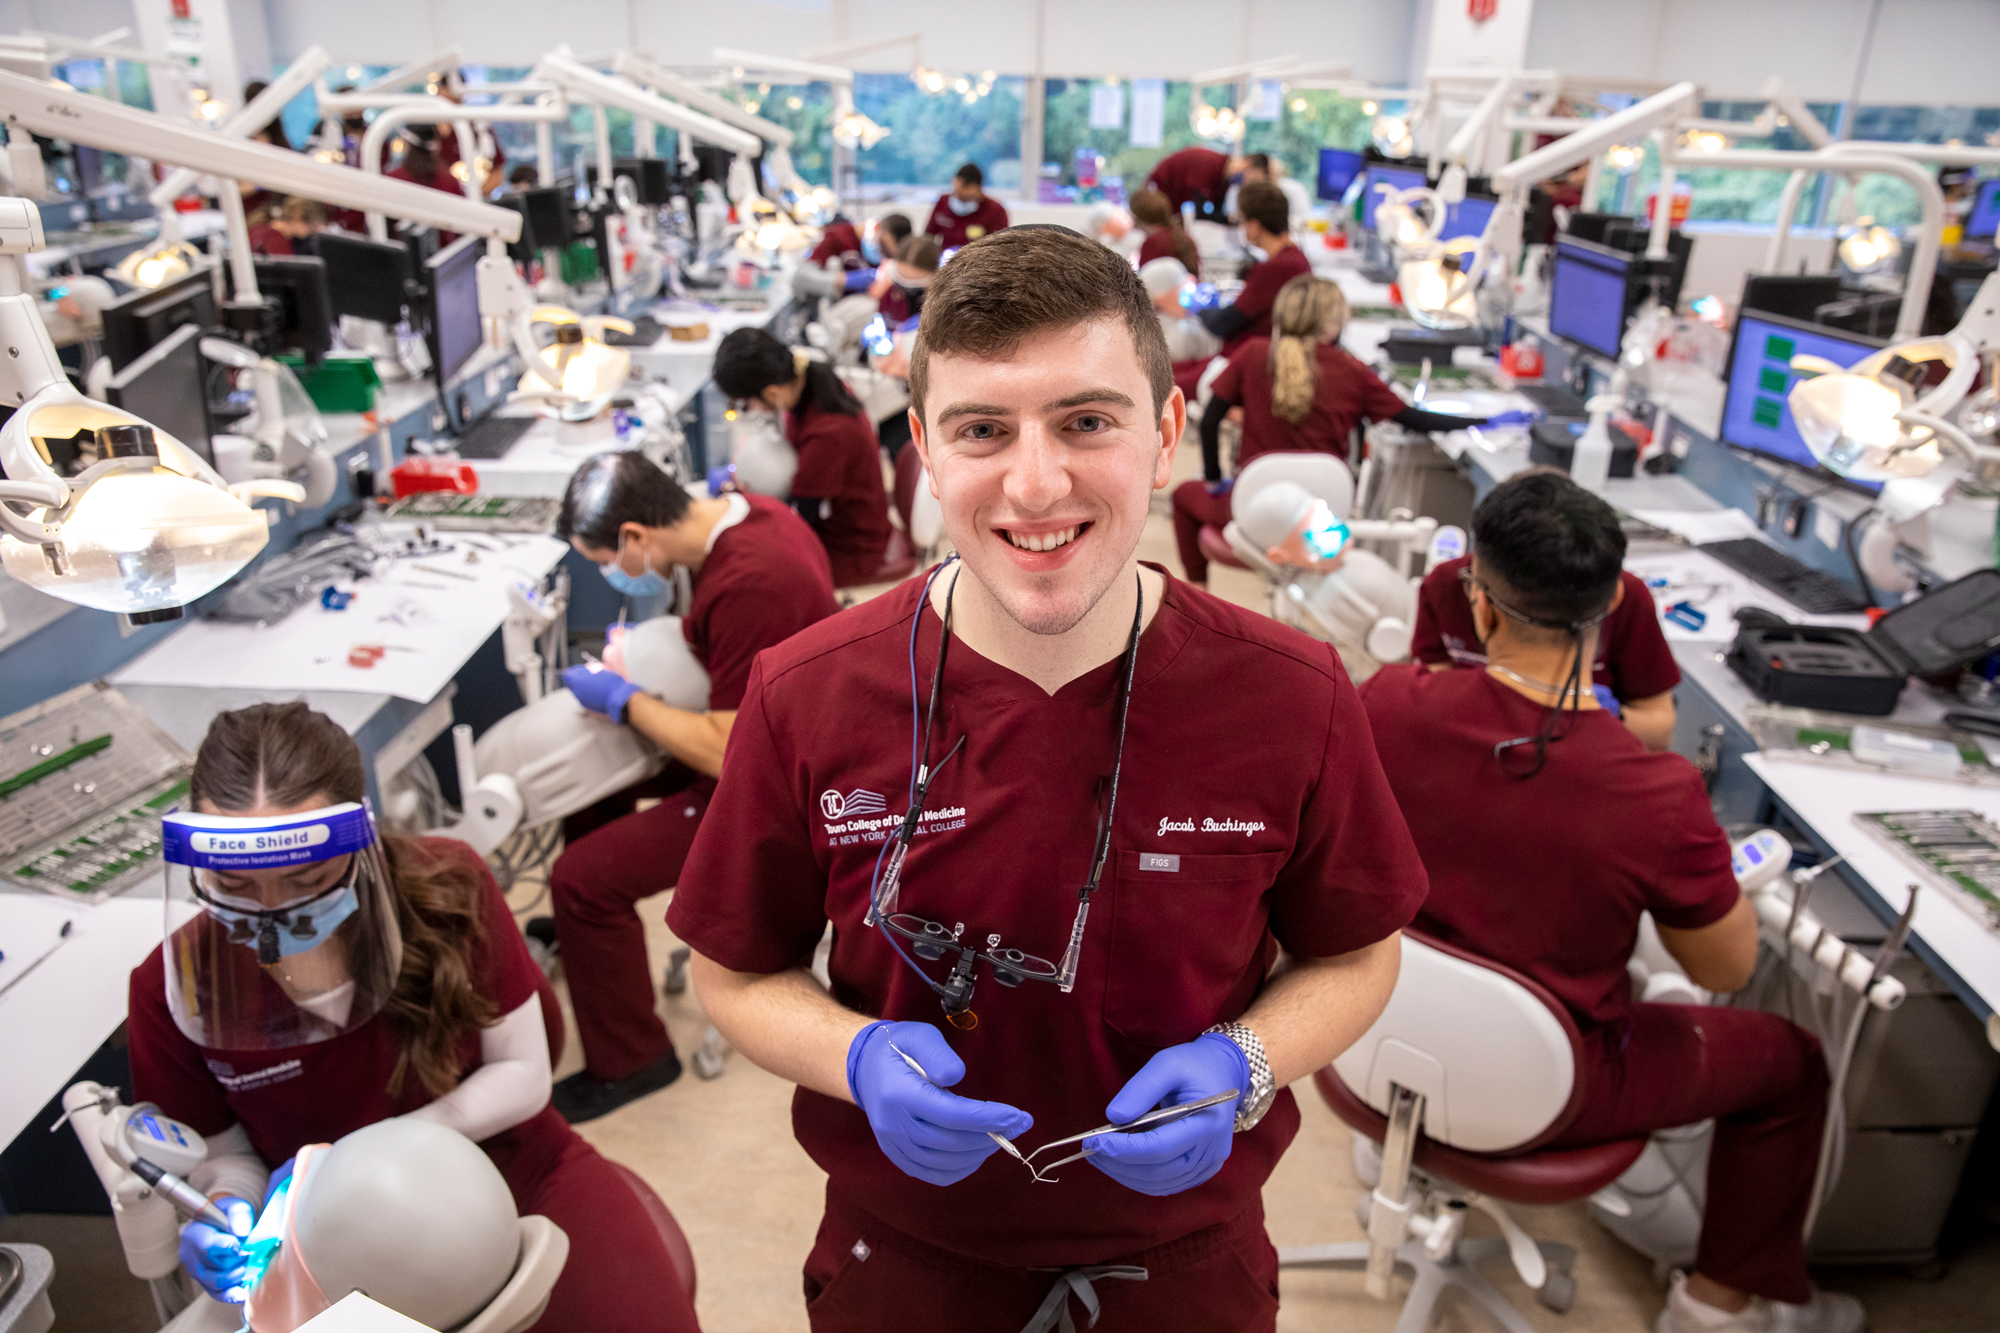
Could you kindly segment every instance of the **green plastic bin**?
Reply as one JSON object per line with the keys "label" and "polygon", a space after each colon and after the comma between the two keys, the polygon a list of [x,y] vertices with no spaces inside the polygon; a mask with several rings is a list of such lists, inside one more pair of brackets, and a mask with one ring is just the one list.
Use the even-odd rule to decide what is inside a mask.
{"label": "green plastic bin", "polygon": [[370,412],[375,408],[376,392],[381,382],[371,358],[365,355],[334,354],[323,358],[317,366],[308,368],[298,356],[289,355],[277,358],[292,370],[315,405],[321,412],[329,414]]}

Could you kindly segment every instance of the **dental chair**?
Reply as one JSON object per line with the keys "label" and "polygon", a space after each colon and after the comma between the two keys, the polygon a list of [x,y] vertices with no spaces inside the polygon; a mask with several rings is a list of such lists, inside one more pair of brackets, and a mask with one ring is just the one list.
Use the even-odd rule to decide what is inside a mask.
{"label": "dental chair", "polygon": [[[1530,1325],[1480,1271],[1480,1265],[1505,1256],[1544,1307],[1565,1313],[1574,1301],[1573,1247],[1532,1239],[1509,1215],[1504,1204],[1558,1205],[1590,1197],[1627,1170],[1647,1144],[1643,1137],[1580,1148],[1547,1147],[1573,1121],[1581,1102],[1576,1070],[1581,1035],[1564,1006],[1533,980],[1502,966],[1407,931],[1402,936],[1401,972],[1387,1008],[1364,1036],[1313,1079],[1325,1101],[1358,1135],[1380,1146],[1380,1181],[1362,1204],[1369,1240],[1280,1250],[1280,1268],[1362,1270],[1368,1295],[1387,1300],[1397,1268],[1413,1278],[1395,1333],[1424,1333],[1446,1288],[1456,1287],[1506,1333],[1533,1333]],[[1467,1239],[1466,1214],[1476,1208],[1499,1225],[1501,1237]]]}

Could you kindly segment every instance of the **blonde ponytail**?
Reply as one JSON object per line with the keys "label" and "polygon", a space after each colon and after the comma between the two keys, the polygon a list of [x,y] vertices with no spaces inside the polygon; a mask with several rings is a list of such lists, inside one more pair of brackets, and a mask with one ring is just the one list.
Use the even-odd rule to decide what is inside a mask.
{"label": "blonde ponytail", "polygon": [[1275,299],[1272,312],[1272,340],[1269,361],[1273,381],[1272,400],[1274,414],[1295,425],[1308,416],[1318,387],[1317,344],[1338,336],[1348,319],[1348,307],[1340,287],[1331,281],[1304,274],[1287,282]]}

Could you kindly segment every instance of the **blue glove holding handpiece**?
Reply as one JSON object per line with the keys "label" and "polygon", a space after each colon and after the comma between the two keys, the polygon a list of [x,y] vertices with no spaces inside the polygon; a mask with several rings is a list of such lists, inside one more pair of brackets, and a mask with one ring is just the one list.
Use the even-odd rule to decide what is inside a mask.
{"label": "blue glove holding handpiece", "polygon": [[223,1196],[213,1201],[230,1221],[230,1231],[224,1231],[198,1219],[188,1221],[182,1228],[178,1253],[183,1266],[203,1290],[218,1301],[231,1304],[242,1304],[247,1294],[243,1287],[246,1257],[242,1247],[242,1239],[248,1236],[253,1226],[255,1210],[251,1203],[237,1196]]}
{"label": "blue glove holding handpiece", "polygon": [[990,1134],[1012,1139],[1032,1128],[1033,1118],[1025,1112],[1003,1103],[970,1100],[942,1090],[963,1080],[966,1067],[936,1028],[924,1022],[880,1022],[862,1029],[851,1043],[847,1061],[848,1084],[855,1103],[863,1110],[885,1155],[906,1174],[935,1185],[951,1185],[973,1173],[999,1147]]}
{"label": "blue glove holding handpiece", "polygon": [[640,687],[601,663],[591,662],[566,668],[562,674],[563,684],[586,709],[602,714],[614,722],[623,723],[626,706],[632,697],[641,692]]}
{"label": "blue glove holding handpiece", "polygon": [[[1203,1184],[1220,1170],[1230,1154],[1240,1099],[1194,1113],[1155,1130],[1098,1136],[1084,1141],[1089,1163],[1129,1189],[1152,1196],[1172,1195]],[[1159,1051],[1118,1093],[1107,1106],[1107,1119],[1124,1125],[1160,1105],[1177,1105],[1234,1089],[1247,1098],[1251,1080],[1247,1059],[1237,1044],[1218,1034],[1205,1034],[1190,1042]]]}

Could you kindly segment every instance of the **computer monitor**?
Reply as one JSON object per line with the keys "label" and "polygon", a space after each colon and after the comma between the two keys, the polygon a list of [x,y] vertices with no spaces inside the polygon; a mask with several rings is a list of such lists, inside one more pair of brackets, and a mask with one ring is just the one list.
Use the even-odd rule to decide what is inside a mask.
{"label": "computer monitor", "polygon": [[482,238],[462,237],[427,262],[427,339],[440,390],[450,383],[477,351],[484,337],[478,301],[477,262],[485,247]]}
{"label": "computer monitor", "polygon": [[1627,297],[1632,258],[1628,253],[1561,235],[1556,242],[1548,312],[1549,331],[1603,357],[1618,357],[1628,304]]}
{"label": "computer monitor", "polygon": [[1577,211],[1571,213],[1568,224],[1564,229],[1565,234],[1583,240],[1595,243],[1604,243],[1606,229],[1610,224],[1627,220],[1624,215],[1605,213]]}
{"label": "computer monitor", "polygon": [[638,193],[638,200],[641,204],[658,206],[669,203],[671,199],[671,169],[666,159],[655,157],[621,157],[613,160],[614,174],[632,177]]}
{"label": "computer monitor", "polygon": [[124,369],[182,325],[191,324],[205,328],[217,323],[211,270],[204,264],[177,281],[160,288],[137,291],[102,310],[103,348],[114,372]]}
{"label": "computer monitor", "polygon": [[1363,169],[1365,162],[1364,153],[1322,147],[1319,153],[1317,177],[1317,197],[1322,200],[1336,202],[1342,199],[1355,178]]}
{"label": "computer monitor", "polygon": [[410,299],[411,260],[406,245],[325,231],[318,238],[318,253],[324,267],[332,314],[377,321],[392,328],[404,319]]}
{"label": "computer monitor", "polygon": [[1393,167],[1372,163],[1366,170],[1361,205],[1361,223],[1364,228],[1372,231],[1375,225],[1376,210],[1383,197],[1377,187],[1386,184],[1399,190],[1420,187],[1428,182],[1423,169]]}
{"label": "computer monitor", "polygon": [[114,373],[106,389],[106,402],[142,418],[168,434],[213,465],[212,428],[206,393],[208,365],[197,349],[204,330],[193,324],[183,324],[123,369]]}
{"label": "computer monitor", "polygon": [[1980,181],[1973,206],[1965,224],[1964,237],[1965,241],[1993,243],[1996,231],[2000,229],[2000,176]]}
{"label": "computer monitor", "polygon": [[[1678,230],[1670,230],[1668,237],[1668,255],[1665,261],[1643,261],[1634,265],[1634,276],[1646,278],[1662,304],[1670,309],[1678,304],[1693,246],[1693,238]],[[1605,226],[1601,243],[1611,248],[1623,250],[1635,256],[1643,256],[1649,251],[1652,230],[1649,223],[1635,219],[1617,218]]]}
{"label": "computer monitor", "polygon": [[260,293],[267,302],[275,301],[279,308],[277,338],[283,350],[299,353],[308,364],[316,364],[332,347],[333,312],[324,260],[318,257],[290,256],[257,258],[254,271]]}
{"label": "computer monitor", "polygon": [[561,248],[567,245],[571,237],[573,202],[573,191],[552,186],[524,190],[520,196],[526,207],[526,215],[536,249]]}
{"label": "computer monitor", "polygon": [[1468,196],[1463,200],[1447,208],[1445,220],[1437,238],[1442,243],[1462,237],[1478,238],[1484,234],[1497,204],[1497,199]]}
{"label": "computer monitor", "polygon": [[[1794,355],[1817,355],[1845,369],[1886,344],[1880,340],[1748,309],[1739,315],[1731,348],[1720,434],[1724,443],[1776,461],[1811,470],[1817,463],[1797,428],[1787,399],[1798,379],[1789,366]],[[1877,484],[1849,483],[1871,491],[1879,489]]]}
{"label": "computer monitor", "polygon": [[517,194],[508,194],[493,200],[495,205],[515,212],[521,217],[521,228],[519,240],[507,243],[507,253],[510,260],[516,264],[524,266],[533,263],[538,252],[528,218],[526,202]]}
{"label": "computer monitor", "polygon": [[1810,322],[1820,308],[1839,300],[1841,295],[1840,278],[1836,275],[1800,274],[1754,274],[1747,277],[1739,305],[1742,312],[1758,311]]}

